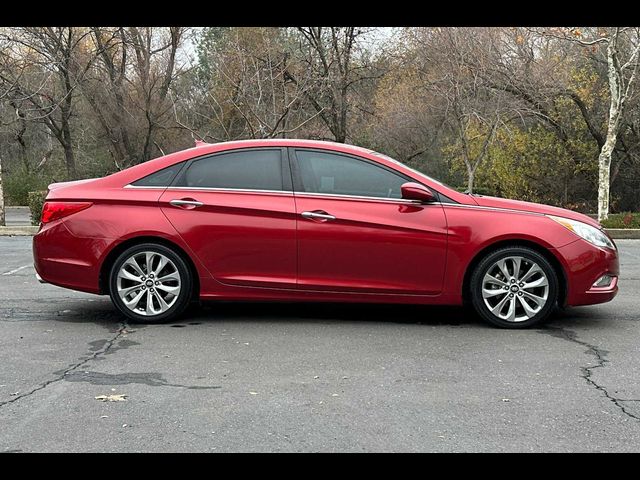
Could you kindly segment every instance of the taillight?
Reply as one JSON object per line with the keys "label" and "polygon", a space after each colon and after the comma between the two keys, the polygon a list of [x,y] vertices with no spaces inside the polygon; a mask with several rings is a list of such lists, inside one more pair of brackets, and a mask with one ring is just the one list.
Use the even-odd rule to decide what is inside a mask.
{"label": "taillight", "polygon": [[68,202],[46,201],[44,204],[40,223],[45,224],[68,216],[88,208],[93,204],[90,202]]}

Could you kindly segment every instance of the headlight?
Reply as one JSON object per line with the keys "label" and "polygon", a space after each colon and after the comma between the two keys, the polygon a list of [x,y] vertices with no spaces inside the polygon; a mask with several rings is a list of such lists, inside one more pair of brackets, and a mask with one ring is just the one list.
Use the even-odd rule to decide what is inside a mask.
{"label": "headlight", "polygon": [[596,246],[609,248],[615,250],[615,246],[607,236],[600,230],[592,226],[582,222],[561,217],[547,215],[547,217],[559,223],[580,237]]}

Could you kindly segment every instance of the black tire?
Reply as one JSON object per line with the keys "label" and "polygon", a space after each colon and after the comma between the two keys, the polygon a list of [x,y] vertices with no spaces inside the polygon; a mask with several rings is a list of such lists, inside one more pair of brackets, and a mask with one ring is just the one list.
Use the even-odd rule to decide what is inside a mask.
{"label": "black tire", "polygon": [[[193,296],[193,283],[192,274],[190,269],[182,256],[170,248],[160,244],[154,243],[143,243],[131,247],[122,252],[116,259],[111,268],[109,275],[109,294],[112,301],[118,310],[131,321],[135,323],[153,324],[158,323],[165,323],[174,320],[180,316],[190,304]],[[156,315],[142,315],[135,312],[128,308],[120,297],[117,290],[117,275],[125,261],[133,255],[143,252],[154,252],[159,253],[165,256],[173,262],[180,276],[180,283],[181,288],[176,300],[169,309]]]}
{"label": "black tire", "polygon": [[[521,246],[513,246],[511,247],[503,247],[487,254],[479,263],[473,271],[470,281],[470,295],[473,307],[482,319],[493,325],[501,328],[516,329],[521,329],[539,325],[546,321],[557,304],[559,291],[558,276],[555,270],[548,260],[540,253],[530,248]],[[548,280],[548,290],[546,304],[533,316],[523,321],[507,321],[495,315],[485,303],[482,292],[483,286],[483,280],[489,269],[502,259],[513,256],[522,257],[526,260],[534,262],[541,268]],[[524,313],[521,302],[515,302],[516,304],[520,303],[519,310]]]}

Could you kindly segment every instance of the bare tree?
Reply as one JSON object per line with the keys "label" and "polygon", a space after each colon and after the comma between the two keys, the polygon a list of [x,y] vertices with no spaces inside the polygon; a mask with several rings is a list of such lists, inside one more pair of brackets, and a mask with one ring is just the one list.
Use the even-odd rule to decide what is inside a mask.
{"label": "bare tree", "polygon": [[483,41],[488,33],[486,29],[470,28],[419,28],[409,31],[409,40],[419,45],[418,55],[413,59],[422,81],[421,88],[430,92],[436,100],[430,107],[434,115],[440,116],[454,136],[459,154],[465,166],[467,175],[467,191],[472,194],[477,170],[487,155],[489,147],[494,139],[497,128],[505,122],[506,110],[504,94],[491,88],[485,81],[485,73],[491,52],[490,42]]}
{"label": "bare tree", "polygon": [[[348,115],[353,106],[350,101],[352,92],[359,83],[371,79],[379,78],[384,72],[372,71],[370,66],[363,63],[364,57],[359,56],[359,41],[369,30],[359,27],[297,27],[300,37],[299,55],[306,66],[307,74],[310,80],[308,88],[304,89],[304,96],[323,121],[337,142],[345,142],[348,135]],[[295,83],[299,79],[289,71],[289,76]]]}
{"label": "bare tree", "polygon": [[96,117],[98,124],[109,142],[110,151],[116,168],[125,168],[133,164],[150,160],[154,146],[162,151],[157,142],[157,132],[171,122],[172,106],[169,96],[171,87],[183,70],[178,64],[178,51],[182,44],[185,29],[181,27],[160,28],[156,27],[91,27],[91,37],[96,47],[97,59],[88,79],[83,86],[83,92]]}
{"label": "bare tree", "polygon": [[[207,51],[202,54],[206,56],[207,74],[213,67],[217,75],[204,80],[203,98],[206,111],[198,113],[207,126],[212,126],[217,135],[208,132],[202,136],[220,140],[230,140],[238,138],[264,138],[285,137],[297,131],[322,112],[313,113],[304,110],[303,99],[307,87],[308,79],[298,73],[300,69],[291,53],[291,39],[286,29],[257,27],[231,28],[222,33],[216,33],[216,40],[209,43]],[[179,124],[197,133],[180,119],[176,108],[176,120]],[[193,125],[201,122],[187,122]],[[296,72],[294,82],[292,72]]]}
{"label": "bare tree", "polygon": [[94,53],[88,41],[88,29],[75,27],[22,27],[2,30],[0,37],[9,46],[2,51],[2,64],[11,66],[0,71],[0,81],[4,90],[14,103],[18,120],[42,122],[63,148],[67,173],[70,178],[77,178],[77,173],[71,120],[74,113],[74,102],[77,88],[94,59]]}

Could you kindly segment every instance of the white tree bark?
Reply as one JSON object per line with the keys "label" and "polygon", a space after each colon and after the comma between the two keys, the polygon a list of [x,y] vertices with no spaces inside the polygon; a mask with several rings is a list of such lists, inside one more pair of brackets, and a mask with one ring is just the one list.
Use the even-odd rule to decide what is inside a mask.
{"label": "white tree bark", "polygon": [[[638,55],[640,45],[635,45],[627,63],[621,63],[618,39],[621,30],[617,27],[615,32],[609,39],[607,46],[608,77],[610,94],[610,106],[606,138],[599,155],[598,200],[598,222],[607,219],[609,214],[610,190],[610,170],[612,154],[615,148],[623,111],[624,104],[630,93],[636,76]],[[631,69],[630,77],[626,77],[626,69]]]}
{"label": "white tree bark", "polygon": [[4,194],[3,190],[2,171],[2,162],[0,158],[0,226],[5,226],[5,211]]}
{"label": "white tree bark", "polygon": [[616,67],[616,42],[613,37],[609,42],[607,48],[608,75],[610,94],[610,105],[606,139],[601,149],[599,156],[598,199],[598,220],[601,221],[608,218],[609,210],[610,186],[610,173],[611,157],[616,144],[620,117],[621,113],[621,98],[622,92],[620,82],[621,79]]}

